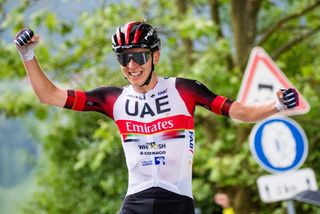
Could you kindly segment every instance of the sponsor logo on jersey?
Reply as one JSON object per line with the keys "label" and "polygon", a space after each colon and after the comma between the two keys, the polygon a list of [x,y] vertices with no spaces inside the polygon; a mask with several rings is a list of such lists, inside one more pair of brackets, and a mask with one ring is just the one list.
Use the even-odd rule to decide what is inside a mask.
{"label": "sponsor logo on jersey", "polygon": [[193,153],[194,153],[194,132],[190,131],[189,132],[189,151]]}
{"label": "sponsor logo on jersey", "polygon": [[142,161],[142,166],[148,166],[153,164],[152,161],[153,160],[145,160],[147,161]]}
{"label": "sponsor logo on jersey", "polygon": [[126,127],[126,130],[129,132],[142,133],[153,133],[158,132],[164,130],[170,129],[174,127],[172,119],[167,121],[160,121],[154,124],[150,124],[150,125],[142,123],[143,124],[135,124],[134,122],[130,121],[129,121],[125,123]]}
{"label": "sponsor logo on jersey", "polygon": [[149,122],[149,123],[145,122],[141,122],[132,120],[117,120],[116,123],[118,126],[120,133],[124,135],[137,133],[135,134],[152,134],[173,130],[184,130],[188,129],[190,130],[194,128],[194,122],[192,117],[183,115],[176,115],[178,116],[174,116],[163,118]]}
{"label": "sponsor logo on jersey", "polygon": [[201,87],[202,85],[202,83],[201,83],[197,81],[196,80],[196,84],[200,85]]}
{"label": "sponsor logo on jersey", "polygon": [[144,151],[146,152],[141,151],[140,154],[141,155],[162,155],[166,154],[166,151]]}
{"label": "sponsor logo on jersey", "polygon": [[153,116],[167,112],[171,111],[171,109],[169,106],[169,102],[168,95],[166,95],[154,99],[154,104],[145,103],[144,102],[142,108],[141,105],[142,103],[138,101],[134,101],[130,99],[127,99],[125,105],[125,111],[127,115],[132,116],[140,116],[138,117],[143,118],[147,115]]}
{"label": "sponsor logo on jersey", "polygon": [[138,148],[141,150],[145,150],[156,149],[154,150],[161,149],[166,149],[166,144],[156,144],[156,142],[149,142],[151,143],[147,143],[143,145],[138,145]]}
{"label": "sponsor logo on jersey", "polygon": [[155,158],[154,156],[155,164],[156,165],[165,165],[165,157],[163,156],[156,156]]}
{"label": "sponsor logo on jersey", "polygon": [[166,94],[167,93],[167,89],[166,89],[164,90],[163,90],[159,92],[158,91],[158,96],[161,95]]}
{"label": "sponsor logo on jersey", "polygon": [[133,94],[128,94],[127,97],[140,100],[145,100],[145,96],[141,97],[143,96],[131,95]]}

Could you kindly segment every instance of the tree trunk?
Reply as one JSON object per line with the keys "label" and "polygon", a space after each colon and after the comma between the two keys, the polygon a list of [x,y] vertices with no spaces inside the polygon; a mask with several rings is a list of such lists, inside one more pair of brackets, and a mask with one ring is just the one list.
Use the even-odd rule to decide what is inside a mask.
{"label": "tree trunk", "polygon": [[[190,66],[194,64],[194,60],[192,56],[193,50],[193,41],[191,39],[187,38],[183,38],[182,40],[184,48],[188,61],[188,66]],[[184,0],[175,0],[176,4],[179,14],[183,16],[183,15],[187,14],[188,6],[188,1]]]}
{"label": "tree trunk", "polygon": [[219,0],[209,0],[210,10],[211,18],[214,23],[215,23],[218,28],[217,34],[217,38],[223,38],[223,34],[222,32],[220,19],[219,12]]}
{"label": "tree trunk", "polygon": [[249,189],[250,188],[244,187],[238,187],[234,193],[233,204],[235,211],[236,214],[247,214],[252,212],[251,208],[253,204],[249,203],[252,201],[252,194]]}
{"label": "tree trunk", "polygon": [[236,66],[238,66],[243,70],[246,64],[250,52],[253,47],[256,35],[257,15],[259,11],[261,3],[261,0],[231,0],[232,25],[234,33],[234,39],[236,51],[235,60]]}
{"label": "tree trunk", "polygon": [[[220,4],[219,0],[209,0],[208,2],[210,7],[210,11],[211,19],[218,29],[217,32],[217,39],[223,39],[224,37],[222,29],[222,26],[219,12]],[[234,63],[231,54],[226,57],[226,61],[228,66],[228,69],[231,70],[234,68]]]}
{"label": "tree trunk", "polygon": [[[244,70],[250,53],[253,47],[255,42],[256,34],[257,16],[261,5],[261,0],[232,0],[231,3],[232,23],[235,47],[236,48],[235,53],[234,59],[236,66],[243,70]],[[251,200],[250,193],[248,193],[247,188],[243,186],[235,188],[234,193],[233,203],[235,210],[237,214],[246,214],[250,213],[251,206],[250,202]],[[248,136],[248,131],[243,127],[238,127],[237,132],[237,136],[236,149],[239,149],[241,145],[246,139]]]}

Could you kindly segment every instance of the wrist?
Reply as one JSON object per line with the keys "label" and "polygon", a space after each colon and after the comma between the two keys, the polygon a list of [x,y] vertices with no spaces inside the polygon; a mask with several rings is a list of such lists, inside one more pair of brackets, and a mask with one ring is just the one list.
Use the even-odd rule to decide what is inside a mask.
{"label": "wrist", "polygon": [[279,98],[275,100],[275,107],[278,112],[285,110],[287,108],[285,106]]}
{"label": "wrist", "polygon": [[28,52],[23,53],[19,53],[21,58],[24,62],[26,61],[30,61],[34,59],[35,53],[34,55],[34,51],[33,49],[31,50],[26,51]]}

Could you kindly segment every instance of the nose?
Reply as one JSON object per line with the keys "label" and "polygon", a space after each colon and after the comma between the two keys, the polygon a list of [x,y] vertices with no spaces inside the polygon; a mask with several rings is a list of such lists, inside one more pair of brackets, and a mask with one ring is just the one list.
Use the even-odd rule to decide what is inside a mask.
{"label": "nose", "polygon": [[131,59],[128,64],[127,67],[128,68],[130,69],[134,69],[138,67],[140,65],[137,63],[132,59]]}

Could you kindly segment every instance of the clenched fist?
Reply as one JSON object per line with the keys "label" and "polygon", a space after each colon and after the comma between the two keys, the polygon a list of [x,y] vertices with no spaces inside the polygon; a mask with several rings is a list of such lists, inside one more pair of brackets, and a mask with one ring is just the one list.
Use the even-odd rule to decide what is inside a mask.
{"label": "clenched fist", "polygon": [[17,34],[14,40],[14,42],[20,55],[24,62],[25,61],[29,61],[33,59],[34,57],[34,49],[38,43],[39,41],[39,36],[33,34],[35,33],[30,29],[21,29]]}

